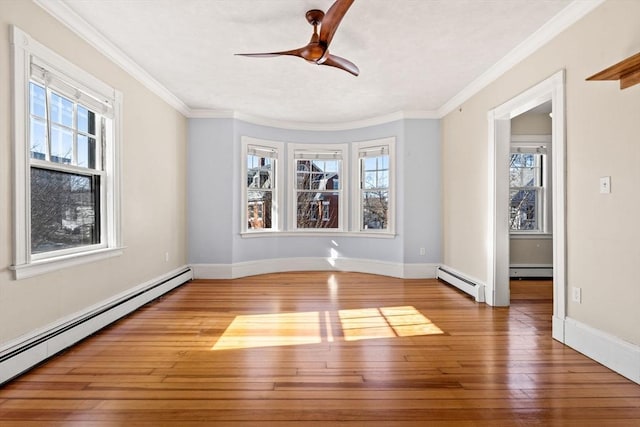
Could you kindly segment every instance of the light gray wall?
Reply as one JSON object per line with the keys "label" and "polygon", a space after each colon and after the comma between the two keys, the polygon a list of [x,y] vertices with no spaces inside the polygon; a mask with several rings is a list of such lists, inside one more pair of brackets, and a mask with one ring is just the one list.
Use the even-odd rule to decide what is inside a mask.
{"label": "light gray wall", "polygon": [[[189,196],[189,262],[196,264],[229,264],[268,259],[307,257],[327,257],[330,249],[335,248],[341,257],[404,263],[439,263],[441,255],[441,231],[440,130],[438,121],[425,119],[404,120],[358,129],[334,131],[313,131],[284,129],[258,125],[234,119],[189,119]],[[391,239],[344,236],[282,236],[251,238],[242,238],[240,203],[241,186],[240,165],[241,140],[243,136],[288,143],[347,143],[391,137],[396,137],[397,174],[396,237]],[[419,248],[425,248],[426,256],[419,256]]]}
{"label": "light gray wall", "polygon": [[229,264],[232,260],[232,236],[233,222],[232,217],[233,181],[232,177],[238,172],[234,165],[234,120],[206,120],[190,119],[188,123],[188,231],[188,258],[190,263],[212,263]]}

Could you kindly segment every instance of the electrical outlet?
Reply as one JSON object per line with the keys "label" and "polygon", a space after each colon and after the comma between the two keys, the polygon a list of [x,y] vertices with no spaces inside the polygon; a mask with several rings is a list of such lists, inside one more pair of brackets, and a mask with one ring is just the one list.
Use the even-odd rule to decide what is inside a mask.
{"label": "electrical outlet", "polygon": [[165,262],[168,262],[169,260],[169,252],[165,252]]}
{"label": "electrical outlet", "polygon": [[581,288],[575,287],[573,287],[572,290],[572,301],[580,304],[581,302]]}
{"label": "electrical outlet", "polygon": [[426,249],[424,248],[420,248],[419,250],[419,254],[422,256],[426,255]]}

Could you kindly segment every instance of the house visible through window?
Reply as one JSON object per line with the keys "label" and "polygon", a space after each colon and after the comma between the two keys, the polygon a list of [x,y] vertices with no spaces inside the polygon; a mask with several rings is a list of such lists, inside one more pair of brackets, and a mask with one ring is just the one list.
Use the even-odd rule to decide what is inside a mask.
{"label": "house visible through window", "polygon": [[277,151],[271,148],[251,145],[247,147],[246,184],[247,218],[247,230],[257,230],[272,229],[274,226],[273,222],[275,177],[276,171]]}
{"label": "house visible through window", "polygon": [[242,206],[242,222],[241,232],[258,235],[263,232],[275,232],[282,231],[282,223],[283,217],[280,211],[281,204],[280,199],[282,197],[280,188],[283,177],[283,170],[281,157],[284,151],[282,143],[255,139],[248,137],[242,137],[241,143],[243,160],[241,169],[243,183],[241,200]]}
{"label": "house visible through window", "polygon": [[295,149],[294,153],[295,175],[295,198],[297,206],[295,229],[338,229],[342,227],[341,220],[341,205],[342,193],[340,182],[343,155],[341,149]]}

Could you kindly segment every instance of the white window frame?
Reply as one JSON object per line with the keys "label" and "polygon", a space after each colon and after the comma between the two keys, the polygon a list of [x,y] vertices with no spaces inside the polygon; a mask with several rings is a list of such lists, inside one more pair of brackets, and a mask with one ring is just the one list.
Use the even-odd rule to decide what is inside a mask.
{"label": "white window frame", "polygon": [[[282,192],[281,186],[284,181],[284,176],[285,162],[283,161],[284,151],[284,144],[280,142],[258,139],[246,136],[241,136],[241,192],[241,235],[247,236],[251,235],[270,234],[283,231]],[[272,182],[272,229],[250,229],[248,226],[248,206],[246,182],[247,172],[247,157],[252,146],[263,150],[272,152],[275,163],[275,167],[274,182]]]}
{"label": "white window frame", "polygon": [[[121,231],[120,184],[120,165],[119,146],[121,139],[122,94],[68,61],[13,25],[10,32],[13,57],[13,130],[14,152],[14,256],[12,268],[16,279],[21,279],[122,254]],[[29,89],[32,63],[45,68],[60,87],[66,86],[66,92],[74,91],[76,99],[86,105],[103,107],[110,117],[104,130],[107,142],[102,153],[103,171],[100,181],[101,207],[101,232],[99,244],[65,250],[31,254],[31,233],[30,180],[31,166],[38,162],[31,159],[30,150]],[[49,169],[74,172],[73,168],[60,165]]]}
{"label": "white window frame", "polygon": [[[288,145],[287,153],[289,166],[288,171],[289,218],[288,225],[288,230],[297,234],[307,233],[312,234],[319,234],[342,233],[349,229],[347,222],[348,220],[347,215],[349,204],[348,196],[349,192],[345,190],[348,186],[348,181],[345,177],[345,170],[349,164],[348,151],[348,144],[304,144],[292,143]],[[339,199],[338,208],[338,228],[297,228],[297,211],[296,162],[301,156],[310,157],[306,160],[314,160],[315,155],[333,155],[341,159],[338,173],[339,179],[339,189],[337,190]]]}
{"label": "white window frame", "polygon": [[[381,236],[395,236],[396,190],[396,139],[392,137],[377,140],[358,142],[352,144],[352,156],[353,160],[352,169],[352,191],[351,195],[352,205],[352,231],[362,235]],[[387,229],[365,229],[363,221],[362,179],[361,160],[363,157],[361,153],[376,150],[385,151],[389,156],[389,183],[388,190],[389,194],[388,225]]]}
{"label": "white window frame", "polygon": [[546,236],[552,234],[552,225],[551,214],[552,210],[550,193],[551,185],[551,167],[552,163],[551,154],[551,143],[552,139],[551,135],[511,135],[510,154],[520,154],[524,153],[543,154],[541,161],[542,172],[541,176],[542,180],[539,192],[542,206],[538,206],[538,221],[539,225],[537,230],[509,230],[510,236],[524,238],[538,236]]}

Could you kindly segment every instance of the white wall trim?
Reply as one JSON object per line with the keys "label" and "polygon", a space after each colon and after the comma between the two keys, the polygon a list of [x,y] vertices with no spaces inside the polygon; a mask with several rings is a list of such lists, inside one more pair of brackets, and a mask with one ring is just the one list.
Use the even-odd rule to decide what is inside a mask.
{"label": "white wall trim", "polygon": [[[566,316],[566,215],[565,148],[565,70],[561,70],[546,79],[488,112],[488,155],[488,197],[490,201],[487,219],[488,240],[487,267],[487,302],[491,305],[505,306],[509,304],[510,297],[509,282],[509,234],[506,204],[508,199],[508,188],[501,183],[507,182],[509,147],[511,143],[510,122],[512,118],[550,100],[552,104],[553,117],[552,124],[552,180],[553,278],[554,292],[553,305],[554,315],[561,319]],[[563,342],[562,336],[554,335],[555,339]]]}
{"label": "white wall trim", "polygon": [[616,372],[637,383],[640,384],[640,346],[632,344],[617,337],[589,326],[571,318],[566,318],[563,323],[564,330],[565,344]]}
{"label": "white wall trim", "polygon": [[436,277],[472,296],[478,302],[486,302],[485,291],[486,285],[478,279],[466,275],[446,265],[442,265],[437,268]]}
{"label": "white wall trim", "polygon": [[504,57],[453,97],[437,110],[437,116],[443,117],[455,110],[461,105],[497,79],[520,62],[531,55],[565,30],[603,3],[606,0],[575,0],[533,34],[513,49]]}
{"label": "white wall trim", "polygon": [[435,278],[438,265],[425,263],[421,264],[406,264],[364,259],[315,257],[301,257],[297,258],[270,259],[242,262],[231,264],[190,264],[195,279],[232,279],[256,275],[283,272],[318,271],[341,271],[367,273],[407,279]]}
{"label": "white wall trim", "polygon": [[132,288],[113,297],[38,329],[9,342],[0,349],[0,384],[4,383],[92,334],[164,294],[192,279],[193,275],[191,269],[187,266],[183,266]]}

